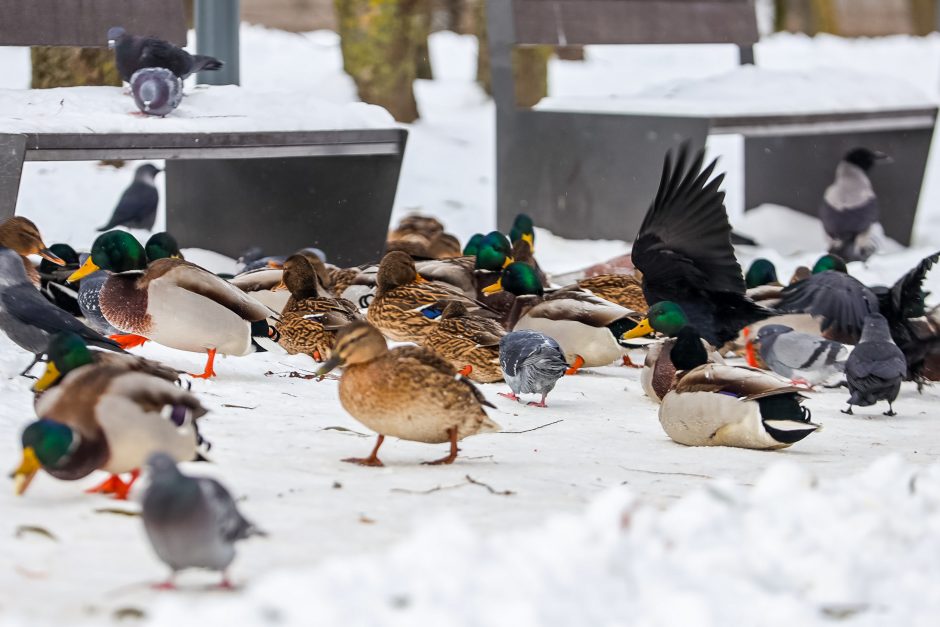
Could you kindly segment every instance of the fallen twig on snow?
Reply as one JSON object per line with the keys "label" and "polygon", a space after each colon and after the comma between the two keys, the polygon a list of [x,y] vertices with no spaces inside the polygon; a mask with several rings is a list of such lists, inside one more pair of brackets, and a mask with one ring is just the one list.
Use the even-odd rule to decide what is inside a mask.
{"label": "fallen twig on snow", "polygon": [[510,434],[517,434],[526,433],[547,427],[564,421],[564,419],[560,419],[555,421],[548,423],[532,428],[524,430],[518,431],[500,431],[497,433]]}

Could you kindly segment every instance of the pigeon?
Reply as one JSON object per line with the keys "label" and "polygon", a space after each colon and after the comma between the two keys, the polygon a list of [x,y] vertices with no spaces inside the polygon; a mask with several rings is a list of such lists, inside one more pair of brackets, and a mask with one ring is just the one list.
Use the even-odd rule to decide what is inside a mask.
{"label": "pigeon", "polygon": [[518,402],[520,393],[534,393],[541,394],[541,401],[531,402],[527,405],[547,408],[545,401],[548,393],[552,391],[556,383],[565,373],[568,367],[564,354],[556,340],[542,333],[530,330],[522,330],[509,333],[501,338],[499,344],[500,365],[512,392],[499,395]]}
{"label": "pigeon", "polygon": [[819,209],[819,218],[829,239],[829,252],[836,254],[846,261],[866,261],[877,249],[880,226],[879,222],[880,212],[877,197],[867,174],[876,163],[888,159],[886,154],[861,147],[850,150],[838,164],[834,181],[826,190]]}
{"label": "pigeon", "polygon": [[878,300],[872,290],[850,275],[834,270],[830,270],[819,273],[785,287],[780,294],[780,299],[775,308],[782,313],[802,313],[809,314],[820,321],[820,330],[825,338],[848,344],[854,344],[858,342],[866,316],[871,313],[878,313]]}
{"label": "pigeon", "polygon": [[210,56],[194,55],[171,43],[157,38],[131,35],[122,26],[116,26],[109,29],[107,35],[109,49],[114,49],[116,67],[123,81],[130,82],[132,75],[142,68],[167,68],[178,78],[184,79],[196,72],[222,69],[223,62]]}
{"label": "pigeon", "polygon": [[142,498],[142,517],[147,535],[156,554],[171,570],[170,578],[158,588],[174,589],[174,578],[179,571],[193,567],[222,572],[221,588],[232,588],[226,572],[235,556],[235,543],[248,537],[266,535],[239,512],[234,499],[225,487],[213,478],[191,477],[183,474],[169,455],[155,452],[149,459],[150,483]]}
{"label": "pigeon", "polygon": [[48,302],[31,284],[23,267],[20,255],[9,249],[0,247],[0,328],[15,343],[36,356],[32,364],[25,370],[24,375],[46,350],[51,335],[64,331],[72,331],[84,339],[89,345],[121,352],[118,344],[81,323],[78,319]]}
{"label": "pigeon", "polygon": [[134,175],[134,179],[130,186],[124,191],[108,223],[96,230],[100,232],[107,231],[119,226],[151,230],[155,222],[159,198],[159,194],[154,184],[154,178],[161,170],[151,164],[145,164],[138,167]]}
{"label": "pigeon", "polygon": [[847,409],[843,413],[852,414],[852,405],[868,407],[882,400],[889,402],[889,410],[883,415],[894,416],[893,403],[899,394],[901,383],[907,375],[907,364],[904,354],[892,340],[887,320],[880,313],[873,313],[866,317],[860,341],[846,361],[845,370],[850,396]]}
{"label": "pigeon", "polygon": [[843,344],[809,334],[797,332],[785,325],[771,324],[760,328],[754,342],[759,348],[761,357],[766,365],[777,374],[790,379],[794,384],[802,383],[811,387],[828,382],[831,378],[844,371],[848,350]]}
{"label": "pigeon", "polygon": [[135,72],[130,79],[131,92],[135,103],[142,114],[164,117],[176,109],[182,101],[183,93],[182,80],[173,74],[170,70],[160,67],[153,68],[143,68]]}

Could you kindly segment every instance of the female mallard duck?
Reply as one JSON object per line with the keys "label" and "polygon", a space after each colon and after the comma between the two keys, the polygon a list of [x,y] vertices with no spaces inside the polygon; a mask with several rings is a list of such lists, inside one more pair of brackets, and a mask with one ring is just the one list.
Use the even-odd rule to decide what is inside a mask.
{"label": "female mallard duck", "polygon": [[290,296],[277,327],[280,336],[279,344],[292,354],[301,353],[307,354],[317,361],[325,360],[331,353],[336,331],[352,321],[360,319],[358,309],[350,302],[344,299],[335,299],[322,294],[321,278],[310,260],[302,255],[294,255],[285,261],[282,279]]}
{"label": "female mallard duck", "polygon": [[632,311],[646,311],[649,307],[644,296],[641,281],[632,275],[624,274],[602,274],[582,279],[577,281],[578,287],[591,293],[598,297],[626,308]]}
{"label": "female mallard duck", "polygon": [[[269,266],[248,271],[236,275],[230,282],[260,303],[279,313],[283,312],[285,307],[290,299],[291,294],[284,281],[284,264],[280,263],[277,267]],[[305,249],[295,254],[305,258],[315,268],[318,285],[318,293],[331,295],[332,284],[329,271],[321,258],[309,250]]]}
{"label": "female mallard duck", "polygon": [[[134,237],[124,231],[113,231],[100,235],[94,242],[90,256],[70,280],[77,280],[100,269],[115,271],[101,287],[100,300],[101,311],[110,324],[121,331],[143,337],[169,347],[208,355],[205,370],[196,378],[208,378],[216,375],[213,368],[216,354],[241,356],[254,351],[253,337],[270,337],[272,333],[265,320],[273,312],[249,297],[233,285],[200,267],[179,259],[160,259],[145,267],[144,249]],[[129,265],[138,269],[121,272]]]}
{"label": "female mallard duck", "polygon": [[[125,499],[138,474],[138,470],[152,453],[162,451],[180,462],[197,459],[200,439],[195,420],[208,412],[192,394],[162,379],[110,365],[85,365],[71,372],[60,384],[44,393],[35,406],[39,420],[27,426],[22,435],[22,461],[14,474],[16,494],[22,494],[40,468],[60,480],[78,480],[99,469],[111,473],[111,478],[90,491],[113,493],[120,499]],[[129,472],[132,478],[126,484],[118,475]]]}
{"label": "female mallard duck", "polygon": [[13,216],[0,223],[0,247],[10,248],[21,256],[23,265],[30,280],[37,288],[41,283],[40,275],[37,270],[27,257],[29,255],[37,255],[59,266],[65,265],[65,261],[52,252],[44,243],[41,235],[35,224],[26,218],[19,216]]}
{"label": "female mallard duck", "polygon": [[555,339],[561,347],[570,366],[568,374],[574,374],[581,368],[607,365],[626,356],[626,348],[619,343],[623,334],[636,326],[639,314],[588,293],[574,285],[563,288],[543,297],[543,290],[534,269],[526,264],[517,262],[506,267],[498,281],[484,291],[490,293],[504,290],[516,296],[510,321],[513,330],[529,329],[541,332]]}
{"label": "female mallard duck", "polygon": [[376,293],[367,311],[367,319],[390,339],[397,341],[422,343],[437,323],[436,319],[442,314],[444,301],[454,300],[465,303],[472,308],[479,308],[478,304],[450,285],[428,281],[419,275],[411,257],[401,251],[392,251],[383,258],[376,276]]}
{"label": "female mallard duck", "polygon": [[660,402],[665,395],[675,384],[678,372],[690,369],[703,362],[724,364],[722,357],[709,345],[700,336],[690,323],[681,307],[670,301],[662,301],[651,307],[644,319],[635,328],[624,335],[625,340],[644,336],[652,330],[666,336],[666,340],[649,347],[641,374],[641,384],[647,396],[656,402]]}
{"label": "female mallard duck", "polygon": [[427,443],[450,442],[450,453],[446,456],[429,464],[450,464],[457,458],[457,442],[467,436],[500,430],[499,426],[487,416],[482,406],[492,406],[472,383],[459,375],[451,365],[429,350],[414,346],[402,346],[389,350],[381,333],[365,321],[356,321],[338,332],[332,358],[317,372],[322,376],[338,366],[344,366],[339,388],[340,401],[345,409],[357,420],[379,434],[376,446],[367,458],[351,458],[343,461],[370,466],[383,466],[376,455],[386,436]]}
{"label": "female mallard duck", "polygon": [[479,383],[490,383],[504,380],[500,365],[500,340],[506,332],[497,320],[470,313],[465,303],[455,301],[451,301],[444,308],[436,326],[426,337],[424,345],[442,356],[463,375]]}
{"label": "female mallard duck", "polygon": [[811,422],[809,410],[801,405],[804,398],[799,389],[771,374],[753,368],[704,363],[704,351],[699,357],[700,365],[681,374],[674,388],[664,396],[659,412],[659,420],[667,435],[678,443],[690,446],[725,446],[755,449],[777,449],[787,447],[803,439],[821,427]]}

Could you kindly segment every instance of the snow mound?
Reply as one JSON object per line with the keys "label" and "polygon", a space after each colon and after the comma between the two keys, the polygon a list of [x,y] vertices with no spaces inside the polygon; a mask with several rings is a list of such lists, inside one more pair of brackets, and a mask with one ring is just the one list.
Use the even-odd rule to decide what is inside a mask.
{"label": "snow mound", "polygon": [[112,132],[143,133],[174,132],[229,132],[331,130],[392,127],[396,124],[388,112],[381,107],[360,102],[343,104],[326,101],[309,91],[258,92],[235,86],[201,86],[189,91],[178,109],[165,118],[130,115],[138,112],[133,102],[119,87],[75,87],[38,90],[0,90],[0,130],[7,132],[107,133]]}
{"label": "snow mound", "polygon": [[929,625],[940,615],[940,597],[935,594],[940,567],[940,465],[918,467],[889,456],[855,477],[819,481],[794,463],[775,463],[750,489],[719,481],[684,497],[664,512],[640,503],[626,490],[614,490],[595,500],[584,515],[555,516],[538,529],[482,537],[455,517],[427,521],[412,536],[383,555],[330,560],[314,570],[275,573],[250,586],[240,597],[207,599],[184,604],[167,601],[155,608],[153,624],[198,625],[225,623],[267,625],[337,624],[350,625],[648,625],[828,625],[838,619],[852,619],[852,625]]}

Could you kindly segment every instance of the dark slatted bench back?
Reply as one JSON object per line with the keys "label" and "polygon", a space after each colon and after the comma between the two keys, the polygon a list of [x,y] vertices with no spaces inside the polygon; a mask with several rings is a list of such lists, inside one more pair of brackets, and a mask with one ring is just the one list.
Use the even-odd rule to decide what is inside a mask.
{"label": "dark slatted bench back", "polygon": [[110,27],[119,25],[136,34],[154,35],[181,45],[186,44],[186,25],[182,0],[0,0],[0,46],[30,46],[34,45],[100,47],[107,45],[106,34]]}
{"label": "dark slatted bench back", "polygon": [[512,4],[516,44],[586,45],[591,44],[685,44],[726,43],[749,47],[758,40],[754,0],[510,0]]}

